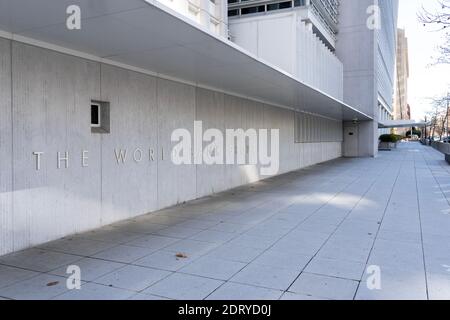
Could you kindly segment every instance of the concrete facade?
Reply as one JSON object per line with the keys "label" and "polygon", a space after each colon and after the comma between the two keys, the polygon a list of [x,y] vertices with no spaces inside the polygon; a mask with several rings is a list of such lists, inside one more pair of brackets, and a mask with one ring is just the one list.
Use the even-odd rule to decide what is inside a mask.
{"label": "concrete facade", "polygon": [[[317,16],[318,1],[293,2],[289,8],[279,10],[267,11],[271,2],[233,2],[232,8],[239,8],[239,15],[231,17],[229,23],[233,41],[265,60],[279,67],[312,86],[340,100],[375,119],[375,121],[363,121],[355,117],[349,125],[357,124],[358,138],[348,137],[353,142],[358,144],[352,148],[351,156],[377,156],[379,135],[390,130],[378,130],[378,121],[391,120],[393,116],[393,99],[397,17],[398,11],[398,0],[344,0],[337,3],[328,3],[327,7],[337,15],[325,15],[328,19],[311,19],[307,13],[312,12],[311,16]],[[340,22],[330,34],[336,39],[330,42],[323,39],[323,33],[319,29],[326,26],[332,31],[333,17]],[[264,13],[257,12],[243,15],[243,9],[266,4]]]}
{"label": "concrete facade", "polygon": [[358,150],[359,156],[376,156],[378,152],[378,139],[381,132],[378,129],[378,121],[390,118],[392,113],[392,108],[395,56],[395,33],[397,22],[398,0],[342,0],[339,7],[340,17],[339,31],[336,52],[344,67],[344,102],[354,106],[374,118],[376,121],[358,122],[359,136]]}
{"label": "concrete facade", "polygon": [[313,32],[311,27],[305,22],[302,9],[294,9],[288,11],[284,10],[280,13],[272,13],[268,15],[260,15],[244,17],[237,19],[229,19],[230,31],[232,41],[264,60],[290,73],[303,82],[328,94],[339,100],[343,99],[343,65],[330,49]]}
{"label": "concrete facade", "polygon": [[224,37],[228,37],[227,0],[155,0],[162,4],[191,19],[212,33],[218,36]]}
{"label": "concrete facade", "polygon": [[[256,166],[208,166],[204,165],[176,166],[170,160],[171,131],[178,128],[192,129],[194,120],[202,120],[205,127],[224,128],[280,128],[280,173],[284,173],[342,156],[341,142],[294,143],[295,116],[293,111],[234,96],[164,79],[10,40],[0,39],[0,128],[1,180],[0,209],[0,254],[5,254],[72,234],[88,230],[262,179]],[[110,134],[97,134],[90,132],[90,100],[106,101],[110,103]],[[127,150],[124,164],[115,157],[120,150]],[[34,152],[43,152],[39,170]],[[318,123],[323,122],[321,117],[311,116]],[[83,166],[83,154],[87,159],[87,166]]]}

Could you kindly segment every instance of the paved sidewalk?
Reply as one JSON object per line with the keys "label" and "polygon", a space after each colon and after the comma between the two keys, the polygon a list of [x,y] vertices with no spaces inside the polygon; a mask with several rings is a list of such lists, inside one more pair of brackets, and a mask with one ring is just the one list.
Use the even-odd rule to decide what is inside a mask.
{"label": "paved sidewalk", "polygon": [[[11,299],[336,299],[450,299],[450,167],[443,160],[443,155],[432,149],[415,143],[405,143],[396,151],[380,153],[378,159],[340,159],[184,205],[61,240],[0,258],[0,297]],[[79,265],[83,282],[81,290],[68,290],[66,286],[68,265]],[[380,272],[381,289],[369,290],[367,283],[376,285],[378,267]]]}

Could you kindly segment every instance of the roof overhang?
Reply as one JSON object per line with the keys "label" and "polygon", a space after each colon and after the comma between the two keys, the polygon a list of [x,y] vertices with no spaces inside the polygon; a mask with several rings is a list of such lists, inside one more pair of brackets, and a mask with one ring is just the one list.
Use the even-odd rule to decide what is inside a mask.
{"label": "roof overhang", "polygon": [[417,122],[413,120],[383,120],[379,123],[379,127],[380,129],[393,128],[410,128],[414,127],[418,128],[426,126],[430,125],[428,124],[430,123],[422,122]]}
{"label": "roof overhang", "polygon": [[[254,99],[286,108],[317,114],[339,120],[372,120],[371,117],[340,101],[300,81],[291,75],[251,54],[230,41],[215,36],[196,23],[153,0],[27,0],[0,0],[0,36],[45,47],[105,62],[129,66],[153,74],[176,79],[197,85]],[[69,5],[79,5],[81,9],[81,30],[67,30],[66,25],[66,10]]]}

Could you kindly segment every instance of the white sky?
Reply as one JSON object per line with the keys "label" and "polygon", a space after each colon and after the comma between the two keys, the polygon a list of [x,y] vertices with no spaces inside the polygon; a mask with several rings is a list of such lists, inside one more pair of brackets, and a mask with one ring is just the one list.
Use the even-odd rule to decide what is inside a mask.
{"label": "white sky", "polygon": [[433,58],[437,56],[437,47],[443,43],[444,32],[431,31],[418,21],[417,14],[423,6],[432,9],[436,0],[400,0],[398,27],[406,29],[406,35],[409,43],[409,59],[410,73],[408,87],[408,101],[412,110],[412,118],[418,120],[424,117],[424,113],[431,109],[429,98],[443,96],[450,90],[450,66],[444,65],[430,66]]}

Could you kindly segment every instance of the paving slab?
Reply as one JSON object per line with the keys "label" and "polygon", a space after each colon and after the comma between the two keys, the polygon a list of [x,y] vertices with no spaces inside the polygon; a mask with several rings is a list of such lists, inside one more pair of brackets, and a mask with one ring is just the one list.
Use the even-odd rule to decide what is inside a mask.
{"label": "paving slab", "polygon": [[[381,152],[376,159],[339,159],[273,178],[153,213],[0,257],[0,299],[126,299],[143,300],[166,299],[283,299],[287,300],[354,299],[368,300],[383,299],[450,299],[450,194],[450,168],[437,150],[415,143],[403,143],[393,152]],[[81,270],[82,290],[67,290],[67,266],[78,265]],[[374,266],[380,271],[380,289],[369,286]]]}
{"label": "paving slab", "polygon": [[204,299],[212,293],[212,292],[225,282],[186,274],[175,273],[143,291],[144,294],[150,294],[172,299],[189,300],[200,300]]}
{"label": "paving slab", "polygon": [[210,295],[208,296],[207,300],[217,300],[221,301],[234,300],[278,300],[283,293],[283,291],[264,288],[241,284],[229,282],[227,282],[216,290]]}
{"label": "paving slab", "polygon": [[289,289],[288,291],[294,293],[335,300],[352,300],[357,290],[359,282],[352,280],[325,276],[305,273],[302,273]]}

